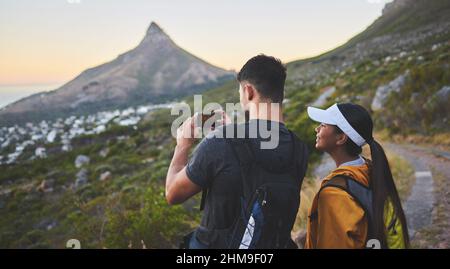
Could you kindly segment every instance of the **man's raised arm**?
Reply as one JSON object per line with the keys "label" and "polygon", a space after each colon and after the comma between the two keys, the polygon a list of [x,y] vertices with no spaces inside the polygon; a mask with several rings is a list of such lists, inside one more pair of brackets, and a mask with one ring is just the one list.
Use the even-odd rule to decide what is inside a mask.
{"label": "man's raised arm", "polygon": [[169,204],[173,205],[182,203],[200,191],[201,187],[192,182],[188,177],[186,171],[186,167],[188,160],[188,154],[194,142],[194,123],[193,116],[184,122],[177,130],[177,143],[172,160],[169,167],[166,178],[166,199]]}

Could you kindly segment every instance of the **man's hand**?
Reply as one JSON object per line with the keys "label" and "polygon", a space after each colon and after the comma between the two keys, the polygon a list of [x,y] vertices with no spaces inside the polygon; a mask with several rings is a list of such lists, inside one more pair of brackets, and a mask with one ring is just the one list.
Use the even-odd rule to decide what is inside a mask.
{"label": "man's hand", "polygon": [[183,202],[200,191],[201,187],[193,183],[187,176],[186,171],[186,167],[189,151],[195,140],[195,135],[198,130],[195,126],[195,120],[196,115],[193,116],[187,119],[177,130],[177,137],[176,139],[177,143],[172,160],[167,173],[166,180],[166,199],[169,204],[178,204]]}
{"label": "man's hand", "polygon": [[[176,137],[177,144],[166,178],[166,199],[169,204],[178,204],[183,202],[197,193],[201,191],[201,187],[192,182],[188,177],[186,173],[186,167],[189,151],[198,135],[202,131],[201,126],[196,126],[195,123],[199,116],[197,113],[192,117],[188,118],[177,130],[177,139]],[[220,114],[221,114],[221,119],[217,121],[218,126],[231,123],[230,119],[225,112],[219,110],[214,112]]]}
{"label": "man's hand", "polygon": [[176,138],[177,146],[185,148],[190,148],[193,144],[195,140],[194,136],[196,130],[195,123],[194,119],[195,115],[192,117],[190,117],[185,121],[183,123],[177,130],[177,136]]}

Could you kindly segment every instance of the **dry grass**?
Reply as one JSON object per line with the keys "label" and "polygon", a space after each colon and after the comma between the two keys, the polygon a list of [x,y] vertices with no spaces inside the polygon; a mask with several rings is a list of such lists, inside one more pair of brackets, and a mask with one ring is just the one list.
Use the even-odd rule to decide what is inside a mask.
{"label": "dry grass", "polygon": [[[384,150],[386,154],[397,189],[397,190],[402,201],[403,201],[408,197],[415,182],[414,169],[410,163],[406,160],[400,156],[391,151],[384,146]],[[363,156],[370,158],[370,150],[367,146],[363,148]]]}
{"label": "dry grass", "polygon": [[439,149],[446,151],[450,151],[450,137],[449,133],[439,133],[431,135],[426,135],[428,136],[417,134],[411,134],[406,136],[404,135],[391,135],[385,130],[376,133],[375,137],[382,141],[391,141],[395,143],[402,144],[422,145],[423,146],[428,147],[431,145]]}
{"label": "dry grass", "polygon": [[306,229],[306,221],[308,217],[308,212],[312,204],[315,195],[319,189],[320,185],[316,179],[310,178],[305,178],[302,188],[301,193],[301,198],[300,207],[298,211],[296,221],[293,228],[293,233]]}
{"label": "dry grass", "polygon": [[402,201],[405,201],[410,194],[415,181],[414,169],[410,163],[404,159],[390,151],[386,150],[386,154],[390,165],[392,174],[400,197]]}
{"label": "dry grass", "polygon": [[314,178],[310,177],[306,177],[302,186],[301,195],[301,200],[300,205],[294,225],[291,234],[291,236],[296,243],[299,248],[303,248],[305,238],[306,234],[306,226],[308,217],[308,213],[315,195],[319,189],[320,185],[319,181]]}

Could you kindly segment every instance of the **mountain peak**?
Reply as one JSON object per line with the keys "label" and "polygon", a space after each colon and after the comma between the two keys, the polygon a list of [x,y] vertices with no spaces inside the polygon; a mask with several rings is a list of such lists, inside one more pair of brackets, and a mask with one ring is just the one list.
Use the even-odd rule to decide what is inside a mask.
{"label": "mountain peak", "polygon": [[161,28],[156,22],[152,21],[149,27],[148,26],[147,35],[148,35],[160,33],[164,33],[164,32]]}
{"label": "mountain peak", "polygon": [[150,25],[147,30],[146,34],[141,44],[144,43],[158,43],[164,41],[170,41],[170,37],[166,34],[156,22],[152,21]]}

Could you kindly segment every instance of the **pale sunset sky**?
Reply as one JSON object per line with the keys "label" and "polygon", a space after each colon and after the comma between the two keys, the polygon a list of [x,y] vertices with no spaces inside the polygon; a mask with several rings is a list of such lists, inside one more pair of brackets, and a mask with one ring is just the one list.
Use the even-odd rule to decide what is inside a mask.
{"label": "pale sunset sky", "polygon": [[76,76],[84,70],[114,59],[119,55],[135,47],[142,39],[151,21],[157,22],[166,33],[181,47],[206,61],[223,68],[237,70],[251,57],[260,53],[276,56],[285,62],[317,55],[339,46],[358,33],[362,31],[380,15],[386,0],[271,0],[188,0],[0,0],[0,86],[52,85],[63,84]]}

